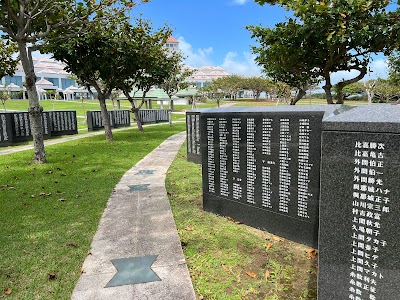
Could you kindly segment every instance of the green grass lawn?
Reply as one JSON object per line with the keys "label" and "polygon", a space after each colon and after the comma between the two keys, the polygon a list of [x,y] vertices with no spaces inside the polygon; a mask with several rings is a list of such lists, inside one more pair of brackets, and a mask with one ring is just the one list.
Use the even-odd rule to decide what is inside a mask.
{"label": "green grass lawn", "polygon": [[[258,101],[256,101],[252,99],[248,99],[242,100],[243,99],[235,101],[235,106],[276,106],[278,101],[274,100],[265,100],[261,99]],[[316,99],[304,98],[299,101],[296,105],[310,105],[323,104],[327,104],[326,99]],[[356,101],[346,100],[344,104],[353,106],[364,105],[368,104],[367,101]],[[283,103],[278,103],[278,105],[287,105],[289,104]]]}
{"label": "green grass lawn", "polygon": [[230,300],[255,299],[278,300],[292,299],[301,300],[316,300],[317,259],[315,250],[256,229],[240,224],[229,218],[224,218],[202,210],[201,166],[186,161],[186,149],[184,145],[168,171],[166,185],[175,220],[195,290],[199,299],[225,299]]}
{"label": "green grass lawn", "polygon": [[0,226],[0,299],[70,299],[72,291],[81,271],[82,264],[90,248],[90,244],[107,201],[113,189],[125,172],[168,137],[185,129],[184,123],[179,123],[170,128],[168,124],[146,127],[144,133],[139,133],[135,128],[114,133],[115,141],[106,142],[103,134],[77,141],[46,147],[48,163],[43,165],[31,165],[33,151],[26,151],[0,157],[0,209],[1,213]]}

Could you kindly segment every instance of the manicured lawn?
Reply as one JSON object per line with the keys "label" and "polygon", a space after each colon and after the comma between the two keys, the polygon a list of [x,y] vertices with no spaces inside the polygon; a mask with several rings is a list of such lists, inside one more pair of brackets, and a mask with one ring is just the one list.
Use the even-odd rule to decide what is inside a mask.
{"label": "manicured lawn", "polygon": [[199,299],[257,299],[280,300],[290,299],[303,300],[316,300],[317,258],[315,250],[256,229],[237,223],[232,219],[219,216],[202,211],[201,166],[186,161],[186,149],[184,144],[169,170],[167,176],[166,185],[173,212],[195,290]]}
{"label": "manicured lawn", "polygon": [[[255,101],[251,99],[247,99],[245,100],[237,100],[234,102],[238,102],[234,105],[237,106],[276,106],[278,101],[274,100],[266,100],[260,99],[259,101]],[[323,104],[327,104],[326,99],[313,99],[305,98],[301,100],[295,105],[308,105]],[[349,105],[354,106],[363,105],[367,104],[367,101],[354,101],[346,100],[344,105]],[[288,105],[288,104],[280,102],[278,105]]]}
{"label": "manicured lawn", "polygon": [[72,291],[81,271],[81,266],[89,250],[90,244],[107,201],[114,187],[125,172],[168,137],[185,129],[184,122],[171,126],[163,125],[146,127],[144,133],[139,133],[135,128],[114,133],[115,141],[107,142],[103,135],[52,146],[46,147],[48,163],[43,165],[34,165],[30,163],[33,156],[32,151],[26,151],[0,157],[0,283],[0,299],[70,299]]}

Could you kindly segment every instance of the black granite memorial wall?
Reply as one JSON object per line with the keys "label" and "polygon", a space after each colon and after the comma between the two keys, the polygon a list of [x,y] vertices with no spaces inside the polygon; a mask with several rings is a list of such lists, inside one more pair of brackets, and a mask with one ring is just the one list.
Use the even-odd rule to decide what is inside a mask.
{"label": "black granite memorial wall", "polygon": [[[122,127],[126,127],[130,126],[130,111],[128,110],[112,110],[108,111],[110,118],[110,126],[113,128]],[[87,119],[88,131],[100,130],[104,128],[104,125],[101,111],[87,111]]]}
{"label": "black granite memorial wall", "polygon": [[322,119],[333,113],[339,113],[343,107],[322,105],[320,106],[297,106],[246,108],[232,108],[209,109],[200,114],[202,164],[203,168],[203,204],[204,210],[231,217],[246,224],[263,229],[291,240],[317,248],[318,232],[318,208],[320,181],[319,176]]}
{"label": "black granite memorial wall", "polygon": [[139,112],[139,116],[142,123],[143,124],[156,123],[165,122],[169,122],[169,116],[170,110],[166,109],[140,109]]}
{"label": "black granite memorial wall", "polygon": [[63,111],[59,110],[54,111],[48,111],[50,119],[51,136],[56,136],[67,135],[78,134],[77,122],[76,111],[68,110]]}
{"label": "black granite memorial wall", "polygon": [[[21,142],[28,141],[32,140],[32,133],[31,122],[29,112],[8,112],[11,116],[12,128],[12,141],[16,143]],[[42,112],[43,134],[43,139],[47,139],[51,137],[50,121],[50,117],[48,112]]]}
{"label": "black granite memorial wall", "polygon": [[130,126],[130,111],[128,110],[114,110],[109,112],[111,113],[111,117],[113,120],[113,127],[115,128],[122,127],[126,127]]}
{"label": "black granite memorial wall", "polygon": [[400,211],[400,105],[381,105],[377,106],[360,106],[340,115],[328,119],[323,123],[320,213],[318,296],[318,300],[335,300],[339,299],[372,300],[376,299],[397,300],[400,296],[400,243],[399,239]]}
{"label": "black granite memorial wall", "polygon": [[200,113],[205,111],[205,109],[195,109],[197,110],[186,111],[186,121],[187,143],[187,160],[196,163],[201,164],[201,156],[200,133]]}
{"label": "black granite memorial wall", "polygon": [[12,144],[13,139],[12,132],[13,134],[12,127],[12,118],[11,114],[7,113],[0,113],[0,147],[4,147],[8,146]]}

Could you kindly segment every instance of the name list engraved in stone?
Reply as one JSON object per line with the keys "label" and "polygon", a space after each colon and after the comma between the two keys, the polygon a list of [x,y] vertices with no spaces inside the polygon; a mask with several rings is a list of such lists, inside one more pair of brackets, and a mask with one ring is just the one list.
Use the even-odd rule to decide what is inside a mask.
{"label": "name list engraved in stone", "polygon": [[271,208],[272,210],[271,196],[272,192],[271,187],[271,167],[269,166],[262,166],[262,206],[267,208]]}
{"label": "name list engraved in stone", "polygon": [[299,119],[299,133],[298,166],[298,197],[297,216],[305,218],[310,218],[308,214],[308,198],[314,196],[309,193],[310,171],[313,165],[309,160],[310,140],[310,119]]}
{"label": "name list engraved in stone", "polygon": [[[263,165],[261,169],[262,183],[262,206],[266,208],[272,208],[272,204],[271,199],[272,191],[271,186],[272,188],[271,177],[271,165],[275,165],[275,162],[266,160],[271,158],[269,157],[263,157]],[[272,125],[273,119],[267,118],[269,119],[263,118],[262,121],[262,155],[271,156],[272,140],[272,133],[273,129]]]}
{"label": "name list engraved in stone", "polygon": [[240,174],[240,144],[241,140],[240,136],[241,126],[241,118],[232,118],[232,168],[233,176],[232,195],[233,199],[238,200],[242,199],[242,188],[241,183],[242,179],[238,177]]}
{"label": "name list engraved in stone", "polygon": [[227,147],[228,141],[227,137],[228,135],[227,122],[227,118],[218,118],[219,130],[219,169],[220,173],[219,177],[220,181],[220,195],[228,197],[229,195],[228,172],[227,163],[228,165]]}
{"label": "name list engraved in stone", "polygon": [[289,144],[292,138],[290,134],[290,123],[289,119],[280,119],[279,149],[279,207],[279,212],[289,213],[290,191],[291,179],[291,175],[289,171],[289,163],[291,159],[289,156]]}
{"label": "name list engraved in stone", "polygon": [[207,162],[208,170],[207,168],[208,188],[208,192],[213,193],[215,193],[215,173],[216,167],[215,160],[214,139],[214,129],[216,121],[216,118],[207,118]]}
{"label": "name list engraved in stone", "polygon": [[195,132],[195,142],[196,140],[194,147],[195,145],[195,150],[193,152],[197,153],[195,154],[200,154],[200,116],[201,115],[197,114],[195,116],[195,125],[196,123],[194,134]]}
{"label": "name list engraved in stone", "polygon": [[192,130],[193,132],[191,120],[191,115],[186,115],[187,133],[187,141],[188,153],[193,153],[192,146]]}
{"label": "name list engraved in stone", "polygon": [[7,124],[6,117],[5,115],[1,115],[2,126],[3,136],[3,140],[5,141],[9,140],[7,132]]}
{"label": "name list engraved in stone", "polygon": [[351,237],[352,245],[352,250],[350,256],[349,285],[350,283],[348,299],[359,300],[377,300],[376,292],[380,282],[385,279],[380,270],[380,251],[385,247],[389,246],[385,238],[381,236],[382,223],[385,219],[385,216],[391,212],[390,203],[390,191],[385,187],[385,183],[383,179],[384,171],[385,144],[378,141],[356,141],[354,149],[354,167],[352,205],[352,233]]}
{"label": "name list engraved in stone", "polygon": [[246,144],[246,161],[247,169],[246,180],[247,178],[246,190],[247,202],[255,205],[255,181],[257,176],[256,173],[256,160],[255,153],[256,149],[255,144],[255,140],[256,126],[254,118],[248,118],[246,123],[247,127],[246,135],[247,133]]}
{"label": "name list engraved in stone", "polygon": [[196,142],[196,138],[194,130],[193,130],[195,127],[196,126],[195,121],[194,115],[191,115],[191,143],[190,141],[191,147],[191,152],[194,153],[195,153],[196,149],[195,146]]}
{"label": "name list engraved in stone", "polygon": [[265,155],[271,155],[271,137],[273,128],[272,125],[272,119],[262,119],[262,154]]}

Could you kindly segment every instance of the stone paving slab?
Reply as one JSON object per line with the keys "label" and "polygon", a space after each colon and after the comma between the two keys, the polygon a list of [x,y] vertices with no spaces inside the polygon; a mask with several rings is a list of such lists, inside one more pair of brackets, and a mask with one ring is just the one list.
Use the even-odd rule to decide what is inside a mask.
{"label": "stone paving slab", "polygon": [[[196,299],[190,277],[165,189],[165,177],[167,171],[187,135],[183,132],[169,138],[126,173],[117,185],[114,192],[109,200],[92,243],[90,253],[85,260],[82,268],[85,272],[80,277],[73,292],[72,299],[77,300],[107,300],[111,299],[116,300],[132,299],[139,300],[149,299],[166,300],[192,300]],[[132,284],[105,288],[117,271],[110,260],[142,257],[154,255],[158,256],[151,268],[162,281]],[[136,185],[149,185],[147,190],[132,191],[130,187]],[[144,170],[150,170],[155,172],[148,172]]]}

